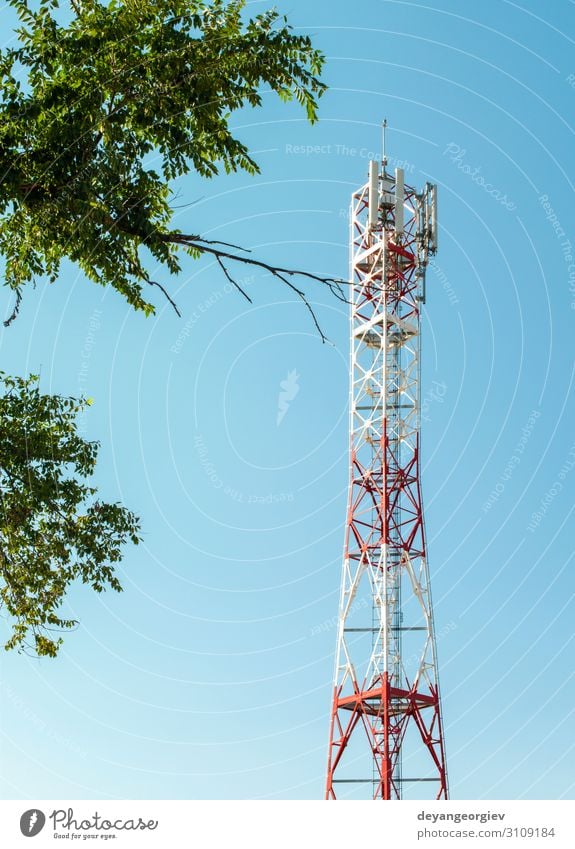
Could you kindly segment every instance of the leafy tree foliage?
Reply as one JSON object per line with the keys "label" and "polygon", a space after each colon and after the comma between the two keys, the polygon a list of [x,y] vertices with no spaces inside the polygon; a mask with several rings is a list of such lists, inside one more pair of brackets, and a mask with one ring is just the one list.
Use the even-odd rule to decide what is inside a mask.
{"label": "leafy tree foliage", "polygon": [[[324,59],[306,35],[297,35],[274,9],[248,19],[244,0],[75,0],[60,10],[57,0],[8,0],[19,16],[18,41],[0,51],[0,252],[5,264],[5,283],[15,294],[15,308],[6,325],[16,317],[24,287],[42,276],[55,282],[64,258],[76,263],[91,281],[115,288],[135,309],[154,313],[148,286],[157,286],[178,310],[164,284],[151,279],[145,264],[152,260],[169,274],[178,274],[182,250],[195,257],[210,253],[237,288],[229,263],[242,262],[263,268],[287,285],[304,301],[320,329],[304,291],[292,282],[297,275],[327,284],[339,297],[344,297],[339,280],[263,263],[235,245],[207,240],[198,233],[183,233],[171,227],[171,181],[193,169],[203,177],[240,170],[255,174],[259,168],[246,146],[230,131],[230,116],[244,106],[260,107],[266,87],[285,101],[297,99],[312,123],[325,87],[319,78]],[[102,503],[88,481],[95,468],[98,446],[80,437],[76,418],[88,401],[40,394],[36,378],[11,378],[0,372],[0,606],[13,624],[6,648],[32,648],[37,654],[55,656],[62,640],[55,632],[77,624],[62,615],[61,606],[69,586],[78,579],[99,593],[107,587],[121,589],[114,570],[126,542],[139,542],[139,519],[122,505]]]}
{"label": "leafy tree foliage", "polygon": [[85,481],[95,470],[98,444],[84,440],[77,432],[77,415],[90,402],[40,393],[36,377],[12,378],[0,373],[0,480],[0,604],[10,616],[12,631],[5,648],[31,648],[39,655],[55,656],[62,641],[52,631],[73,628],[75,620],[62,618],[59,609],[69,586],[78,579],[99,593],[107,587],[122,590],[112,565],[121,559],[123,544],[140,542],[138,519],[122,505],[97,501],[96,490]]}
{"label": "leafy tree foliage", "polygon": [[[233,246],[170,229],[170,181],[192,169],[204,177],[240,169],[255,175],[259,168],[246,146],[230,131],[231,114],[246,105],[260,107],[265,86],[285,101],[295,98],[303,107],[310,122],[316,119],[317,102],[325,87],[318,77],[324,60],[306,35],[296,35],[275,9],[244,21],[245,0],[75,0],[71,21],[57,11],[57,0],[41,0],[35,11],[27,0],[8,0],[20,16],[19,43],[0,52],[0,251],[6,259],[6,283],[17,293],[17,306],[23,285],[43,274],[55,281],[62,260],[69,257],[94,282],[115,287],[134,308],[150,314],[155,309],[144,290],[148,284],[163,286],[150,278],[145,265],[147,252],[171,274],[179,271],[178,251],[183,249],[197,258],[202,252],[214,255],[227,275],[227,260],[260,265],[285,281],[305,300],[302,291],[289,282],[295,271],[261,264]],[[146,164],[152,154],[159,155],[159,172]],[[336,280],[303,274],[337,286]]]}

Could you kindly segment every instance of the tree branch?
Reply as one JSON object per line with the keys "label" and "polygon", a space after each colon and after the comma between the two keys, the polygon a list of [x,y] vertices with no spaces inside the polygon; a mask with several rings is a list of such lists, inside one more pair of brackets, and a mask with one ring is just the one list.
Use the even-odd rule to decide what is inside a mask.
{"label": "tree branch", "polygon": [[222,259],[218,255],[216,258],[218,263],[223,271],[226,277],[235,287],[248,301],[249,303],[253,303],[252,300],[241,286],[234,279],[230,274],[227,269]]}
{"label": "tree branch", "polygon": [[[156,233],[143,242],[158,239],[163,242],[182,246],[206,254],[214,256],[226,277],[251,304],[251,299],[230,273],[224,261],[237,262],[264,270],[290,288],[302,301],[310,314],[323,343],[329,341],[322,330],[313,307],[304,291],[294,284],[289,277],[300,277],[326,285],[331,292],[342,302],[350,304],[343,287],[350,282],[339,278],[324,276],[299,269],[273,265],[247,255],[250,251],[239,246],[213,240],[204,239],[197,235],[174,233]],[[246,252],[242,254],[231,253],[218,246],[229,247]]]}
{"label": "tree branch", "polygon": [[146,281],[149,285],[158,287],[174,310],[179,318],[181,318],[181,313],[177,305],[167,291],[163,285],[156,281],[146,278]]}
{"label": "tree branch", "polygon": [[12,312],[8,318],[3,323],[4,327],[9,327],[18,315],[22,299],[21,293],[19,289],[15,289],[16,299]]}

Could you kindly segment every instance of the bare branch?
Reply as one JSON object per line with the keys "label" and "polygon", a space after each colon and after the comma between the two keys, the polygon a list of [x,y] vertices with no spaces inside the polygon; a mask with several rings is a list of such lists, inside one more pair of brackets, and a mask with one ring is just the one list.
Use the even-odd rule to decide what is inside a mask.
{"label": "bare branch", "polygon": [[[191,237],[191,238],[195,238],[199,242],[205,245],[220,245],[226,247],[232,248],[247,253],[251,253],[251,249],[248,249],[236,244],[223,241],[215,240],[210,240],[202,238],[198,236],[196,237]],[[185,240],[189,238],[188,236],[184,236]]]}
{"label": "bare branch", "polygon": [[170,304],[173,308],[179,318],[181,318],[181,313],[177,305],[167,291],[163,285],[156,281],[146,278],[146,281],[149,285],[158,287],[164,295]]}
{"label": "bare branch", "polygon": [[[223,251],[213,245],[226,245],[226,243],[206,240],[196,235],[189,235],[177,233],[155,233],[154,237],[169,243],[180,244],[187,247],[194,248],[200,252],[207,253],[226,259],[239,262],[261,268],[276,276],[276,272],[291,276],[300,276],[338,289],[343,297],[343,286],[350,282],[339,278],[319,275],[304,270],[275,266],[255,258],[231,254]],[[246,250],[235,245],[227,245],[237,249]]]}
{"label": "bare branch", "polygon": [[[156,233],[153,238],[158,238],[162,241],[197,250],[198,252],[214,256],[227,279],[252,303],[247,294],[237,283],[230,273],[224,261],[237,262],[264,270],[281,281],[301,299],[310,314],[323,343],[329,342],[321,328],[314,310],[305,292],[293,283],[289,278],[300,277],[324,284],[342,302],[349,303],[344,290],[344,285],[349,285],[349,281],[334,277],[324,276],[303,270],[278,266],[244,255],[250,252],[238,246],[223,242],[204,239],[197,235],[174,233]],[[222,250],[221,246],[234,248],[246,252],[239,255]]]}
{"label": "bare branch", "polygon": [[18,315],[22,299],[21,291],[18,289],[15,290],[16,296],[16,300],[11,315],[3,323],[4,327],[9,327]]}
{"label": "bare branch", "polygon": [[217,261],[224,273],[226,277],[243,296],[247,299],[249,303],[253,303],[252,300],[245,291],[235,280],[230,274],[227,269],[222,259],[218,256],[216,256]]}
{"label": "bare branch", "polygon": [[283,274],[278,271],[276,271],[274,275],[279,279],[293,291],[294,291],[303,302],[310,314],[323,343],[330,341],[323,332],[320,326],[316,315],[304,292],[297,287],[286,278]]}

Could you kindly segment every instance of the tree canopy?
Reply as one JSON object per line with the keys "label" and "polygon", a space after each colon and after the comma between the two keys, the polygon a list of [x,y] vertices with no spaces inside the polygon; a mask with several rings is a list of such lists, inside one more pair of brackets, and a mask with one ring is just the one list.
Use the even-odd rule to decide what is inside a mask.
{"label": "tree canopy", "polygon": [[39,655],[55,655],[62,641],[52,631],[72,628],[77,621],[61,617],[59,608],[70,585],[78,579],[100,593],[107,587],[122,590],[112,565],[121,559],[125,542],[139,543],[139,519],[120,504],[102,502],[96,498],[96,489],[86,482],[96,467],[98,443],[84,440],[78,433],[76,418],[89,401],[39,393],[38,377],[12,378],[0,372],[0,576],[0,604],[11,617],[13,630],[5,648],[29,647]]}
{"label": "tree canopy", "polygon": [[[23,286],[43,274],[55,281],[63,258],[73,260],[92,281],[116,288],[136,310],[155,311],[146,286],[158,285],[169,299],[165,285],[151,279],[146,267],[146,250],[170,275],[179,272],[178,250],[184,250],[196,257],[203,253],[213,254],[230,280],[228,262],[240,261],[262,266],[288,284],[310,307],[303,292],[289,280],[297,273],[328,283],[337,293],[339,281],[258,262],[236,246],[203,239],[199,233],[185,234],[171,228],[170,181],[192,170],[205,177],[240,169],[254,175],[260,169],[246,146],[230,129],[230,117],[243,106],[261,106],[263,89],[268,88],[285,101],[297,99],[311,122],[316,120],[318,99],[326,88],[319,78],[324,59],[307,35],[296,35],[277,10],[266,11],[250,19],[244,19],[245,0],[80,0],[73,1],[70,21],[57,12],[58,0],[41,0],[35,11],[28,0],[8,0],[19,15],[18,44],[0,51],[0,251],[6,259],[6,284],[15,291],[18,305]],[[159,159],[158,171],[148,164],[152,154]]]}
{"label": "tree canopy", "polygon": [[[243,0],[71,0],[71,8],[59,8],[57,0],[8,0],[20,21],[15,44],[0,50],[0,255],[4,261],[4,283],[14,292],[15,306],[5,325],[16,319],[24,288],[38,279],[57,280],[63,260],[73,261],[91,281],[116,289],[132,307],[149,315],[155,311],[149,286],[157,286],[177,310],[166,283],[151,278],[146,265],[151,261],[169,276],[179,272],[181,250],[195,257],[209,253],[244,296],[229,266],[237,261],[263,268],[292,289],[303,300],[320,329],[305,292],[293,282],[297,275],[326,284],[341,298],[340,280],[262,262],[234,244],[208,240],[197,232],[183,233],[171,226],[172,181],[192,170],[204,177],[241,170],[254,175],[259,167],[244,143],[231,132],[230,119],[243,106],[259,107],[266,88],[285,101],[296,99],[311,122],[316,121],[318,101],[326,88],[319,78],[324,59],[307,35],[297,35],[275,9],[248,18]],[[33,649],[37,654],[55,656],[63,639],[55,633],[73,627],[76,620],[62,616],[61,607],[71,583],[81,581],[99,593],[106,588],[121,589],[115,570],[127,542],[139,542],[139,519],[121,504],[101,502],[89,480],[95,469],[98,445],[79,436],[76,418],[88,401],[40,393],[37,377],[11,378],[0,371],[0,606],[11,622],[11,634],[4,648]]]}

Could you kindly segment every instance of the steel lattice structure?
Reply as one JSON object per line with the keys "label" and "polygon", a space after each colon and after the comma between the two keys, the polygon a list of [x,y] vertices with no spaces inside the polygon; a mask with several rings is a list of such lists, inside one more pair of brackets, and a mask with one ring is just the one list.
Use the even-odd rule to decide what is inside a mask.
{"label": "steel lattice structure", "polygon": [[447,798],[448,790],[420,480],[420,322],[428,258],[437,248],[437,216],[436,187],[428,183],[420,194],[405,184],[402,168],[389,175],[385,159],[381,170],[371,161],[368,183],[352,196],[351,227],[352,304],[351,317],[350,482],[339,615],[337,651],[328,758],[326,799],[349,798],[399,799],[417,792],[416,798]]}

